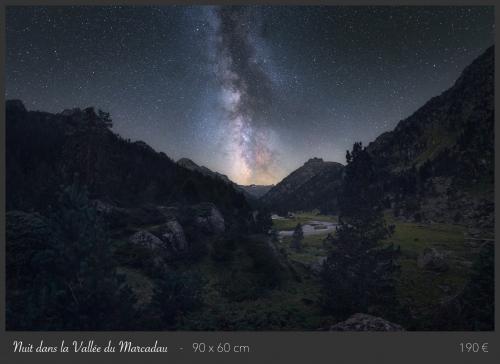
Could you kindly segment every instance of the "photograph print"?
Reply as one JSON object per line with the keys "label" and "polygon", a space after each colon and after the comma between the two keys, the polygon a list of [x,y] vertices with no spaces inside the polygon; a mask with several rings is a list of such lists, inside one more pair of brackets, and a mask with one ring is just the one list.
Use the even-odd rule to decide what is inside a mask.
{"label": "photograph print", "polygon": [[6,152],[6,330],[11,331],[460,331],[493,331],[494,327],[494,12],[493,6],[388,7],[378,6],[164,6],[6,6],[5,108]]}

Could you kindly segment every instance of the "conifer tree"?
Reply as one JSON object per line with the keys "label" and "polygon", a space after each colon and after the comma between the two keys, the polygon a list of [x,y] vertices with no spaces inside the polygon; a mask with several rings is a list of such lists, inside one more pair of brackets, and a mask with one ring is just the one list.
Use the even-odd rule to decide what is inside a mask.
{"label": "conifer tree", "polygon": [[299,222],[295,228],[292,237],[291,248],[296,250],[297,251],[298,251],[302,250],[302,241],[304,237],[303,233],[302,226]]}
{"label": "conifer tree", "polygon": [[37,306],[39,319],[44,321],[44,329],[98,330],[107,329],[127,329],[133,325],[135,314],[133,306],[135,298],[128,286],[124,282],[124,278],[118,274],[107,235],[100,217],[89,201],[86,189],[77,181],[66,187],[59,196],[58,203],[49,219],[52,233],[51,246],[40,257],[41,274],[33,279],[38,281],[33,290],[37,295],[33,304]]}
{"label": "conifer tree", "polygon": [[333,246],[324,265],[322,276],[325,308],[333,314],[343,317],[358,312],[372,312],[378,308],[395,304],[395,278],[399,268],[395,262],[400,250],[391,245],[383,244],[384,240],[391,236],[393,228],[386,225],[382,212],[382,195],[377,180],[376,171],[369,154],[363,147],[361,143],[355,143],[352,152],[347,152],[346,158],[347,162],[341,195],[339,199],[340,210],[339,223],[335,235],[331,241]]}

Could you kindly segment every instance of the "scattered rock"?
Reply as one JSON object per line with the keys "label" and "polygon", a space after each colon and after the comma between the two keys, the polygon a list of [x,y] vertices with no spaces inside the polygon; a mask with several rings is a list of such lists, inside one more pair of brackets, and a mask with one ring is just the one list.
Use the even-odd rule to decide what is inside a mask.
{"label": "scattered rock", "polygon": [[397,324],[388,321],[382,318],[366,314],[361,313],[357,313],[352,316],[346,320],[342,322],[336,324],[330,327],[330,331],[404,331],[403,327]]}
{"label": "scattered rock", "polygon": [[448,270],[449,266],[446,261],[445,256],[442,252],[438,252],[435,248],[425,248],[423,252],[419,256],[417,261],[418,267],[424,269],[436,272],[444,272]]}

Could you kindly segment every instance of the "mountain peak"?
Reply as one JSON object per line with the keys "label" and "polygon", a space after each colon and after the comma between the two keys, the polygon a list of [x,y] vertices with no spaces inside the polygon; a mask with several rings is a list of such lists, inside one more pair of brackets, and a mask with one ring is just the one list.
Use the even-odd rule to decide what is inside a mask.
{"label": "mountain peak", "polygon": [[317,164],[324,163],[324,160],[322,158],[315,157],[311,158],[303,164],[306,165]]}
{"label": "mountain peak", "polygon": [[333,212],[336,208],[336,198],[331,198],[337,195],[340,182],[342,178],[343,167],[342,164],[335,162],[326,162],[321,158],[313,157],[291,173],[275,186],[270,189],[262,198],[265,204],[277,211],[283,212],[301,210],[310,210],[317,208],[323,211]]}
{"label": "mountain peak", "polygon": [[201,166],[198,166],[195,162],[188,158],[180,158],[177,162],[177,164],[189,169],[195,168],[199,168]]}

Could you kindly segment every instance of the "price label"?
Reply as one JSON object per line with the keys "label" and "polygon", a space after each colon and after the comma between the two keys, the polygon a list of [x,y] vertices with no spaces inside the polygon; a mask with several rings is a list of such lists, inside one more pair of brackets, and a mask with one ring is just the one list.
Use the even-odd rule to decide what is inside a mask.
{"label": "price label", "polygon": [[461,352],[466,353],[480,353],[480,352],[484,353],[488,353],[488,343],[466,342],[468,343],[460,343],[460,346]]}

